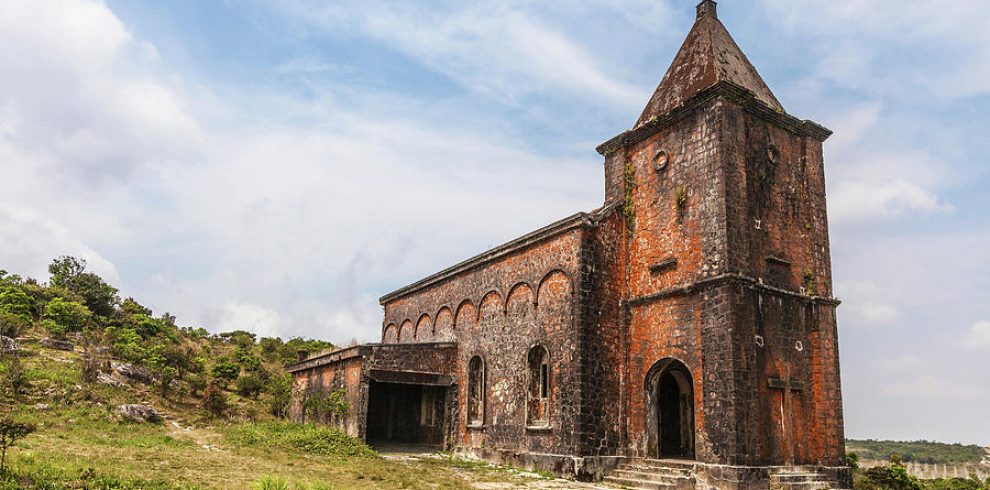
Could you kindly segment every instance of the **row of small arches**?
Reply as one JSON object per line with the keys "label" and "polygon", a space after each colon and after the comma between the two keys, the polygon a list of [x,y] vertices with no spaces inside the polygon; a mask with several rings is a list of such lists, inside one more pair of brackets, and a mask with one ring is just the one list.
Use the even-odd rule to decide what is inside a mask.
{"label": "row of small arches", "polygon": [[454,329],[475,328],[479,322],[502,316],[525,316],[537,311],[549,310],[560,301],[569,301],[573,290],[570,276],[563,271],[554,270],[544,276],[540,282],[535,297],[530,283],[523,281],[513,285],[503,301],[501,294],[496,290],[488,291],[477,305],[470,299],[465,299],[458,304],[455,311],[445,304],[432,317],[427,313],[420,314],[415,324],[410,317],[398,324],[390,322],[383,328],[382,343],[400,343],[430,341],[445,341],[454,340]]}

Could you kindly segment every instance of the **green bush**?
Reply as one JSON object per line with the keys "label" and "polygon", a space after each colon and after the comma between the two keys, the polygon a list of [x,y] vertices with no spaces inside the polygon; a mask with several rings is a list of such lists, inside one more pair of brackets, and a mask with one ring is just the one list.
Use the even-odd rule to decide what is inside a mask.
{"label": "green bush", "polygon": [[854,487],[858,490],[924,490],[919,479],[908,474],[906,468],[902,465],[896,463],[889,466],[880,466],[866,469],[861,471],[857,471],[855,475],[855,483]]}
{"label": "green bush", "polygon": [[239,377],[236,382],[237,393],[245,397],[256,398],[264,388],[265,385],[263,380],[259,376],[252,374]]}
{"label": "green bush", "polygon": [[227,395],[223,390],[215,386],[210,386],[204,391],[203,398],[203,407],[214,417],[218,417],[222,416],[228,412],[230,407]]}
{"label": "green bush", "polygon": [[211,372],[214,378],[228,383],[237,379],[240,374],[240,367],[235,363],[228,360],[222,360],[214,365]]}
{"label": "green bush", "polygon": [[78,332],[82,330],[90,320],[92,314],[86,306],[72,301],[67,301],[60,297],[57,297],[50,300],[45,308],[45,318],[52,321],[58,326],[69,332]]}
{"label": "green bush", "polygon": [[225,441],[235,445],[249,447],[264,447],[295,450],[311,454],[327,456],[331,455],[373,457],[377,455],[374,451],[360,440],[352,437],[337,428],[285,422],[268,422],[243,424],[231,427],[225,434]]}

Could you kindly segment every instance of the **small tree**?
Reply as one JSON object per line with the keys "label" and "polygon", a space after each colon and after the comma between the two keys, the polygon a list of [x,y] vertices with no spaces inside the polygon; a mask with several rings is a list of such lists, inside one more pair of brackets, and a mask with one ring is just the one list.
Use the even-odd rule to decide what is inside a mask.
{"label": "small tree", "polygon": [[6,455],[8,450],[16,441],[25,437],[36,430],[36,426],[33,424],[17,422],[10,418],[0,419],[0,473],[5,472]]}
{"label": "small tree", "polygon": [[229,405],[226,393],[221,389],[215,385],[211,385],[204,391],[203,402],[204,408],[214,417],[219,417],[225,414],[229,409]]}
{"label": "small tree", "polygon": [[8,357],[4,363],[4,370],[0,379],[3,383],[3,387],[13,396],[17,396],[23,394],[25,390],[30,384],[24,371],[23,366],[19,357],[15,355]]}
{"label": "small tree", "polygon": [[49,302],[45,309],[45,318],[53,321],[55,324],[69,332],[76,332],[81,331],[86,325],[92,315],[89,309],[85,306],[72,301],[67,301],[59,297],[55,297]]}
{"label": "small tree", "polygon": [[228,383],[237,379],[240,373],[240,366],[235,363],[228,360],[222,360],[214,365],[211,372],[215,379]]}

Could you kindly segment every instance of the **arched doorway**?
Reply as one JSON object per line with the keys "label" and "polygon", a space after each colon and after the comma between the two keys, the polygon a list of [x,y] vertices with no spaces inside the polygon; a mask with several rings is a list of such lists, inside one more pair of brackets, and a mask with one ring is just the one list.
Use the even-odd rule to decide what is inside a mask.
{"label": "arched doorway", "polygon": [[648,372],[645,381],[647,418],[646,431],[646,452],[648,457],[694,459],[694,398],[693,379],[687,366],[679,360],[668,358],[657,362]]}

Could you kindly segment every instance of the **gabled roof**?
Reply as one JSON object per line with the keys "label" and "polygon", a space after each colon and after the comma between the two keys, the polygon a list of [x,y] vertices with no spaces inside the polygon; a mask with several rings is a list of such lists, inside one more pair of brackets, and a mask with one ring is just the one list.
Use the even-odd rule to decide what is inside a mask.
{"label": "gabled roof", "polygon": [[635,125],[634,129],[654,118],[663,116],[697,93],[722,81],[727,81],[753,92],[758,101],[777,111],[784,111],[782,106],[717,17],[715,1],[704,0],[697,7],[697,19],[663,79]]}

